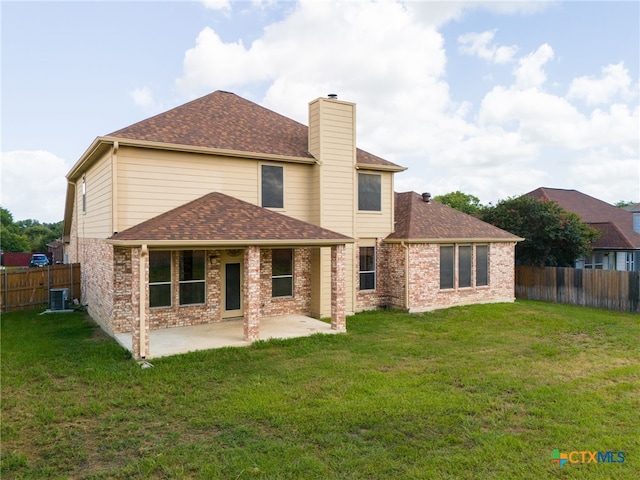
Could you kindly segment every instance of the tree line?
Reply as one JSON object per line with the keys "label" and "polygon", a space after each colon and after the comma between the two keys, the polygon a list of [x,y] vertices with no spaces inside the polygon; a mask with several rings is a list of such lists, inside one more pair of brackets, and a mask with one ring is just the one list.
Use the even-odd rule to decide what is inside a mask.
{"label": "tree line", "polygon": [[25,253],[36,252],[47,252],[47,244],[62,237],[63,227],[63,221],[52,223],[42,223],[36,220],[31,219],[14,221],[13,216],[10,211],[0,205],[0,247],[3,252],[21,252]]}

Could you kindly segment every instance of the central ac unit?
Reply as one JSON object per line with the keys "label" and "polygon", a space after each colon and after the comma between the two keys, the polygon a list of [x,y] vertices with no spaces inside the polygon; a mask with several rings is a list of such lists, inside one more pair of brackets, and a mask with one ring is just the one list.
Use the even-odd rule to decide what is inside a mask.
{"label": "central ac unit", "polygon": [[50,289],[50,310],[54,311],[65,310],[67,306],[69,298],[69,288],[64,288],[60,289]]}

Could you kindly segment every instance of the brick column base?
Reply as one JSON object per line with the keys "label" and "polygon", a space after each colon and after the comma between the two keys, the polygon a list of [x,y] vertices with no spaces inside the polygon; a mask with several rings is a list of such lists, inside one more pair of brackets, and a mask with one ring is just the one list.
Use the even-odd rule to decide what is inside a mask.
{"label": "brick column base", "polygon": [[346,317],[345,313],[346,301],[346,295],[345,291],[346,287],[345,252],[345,245],[336,245],[331,247],[331,327],[333,330],[346,331]]}
{"label": "brick column base", "polygon": [[244,295],[244,339],[249,342],[252,342],[259,339],[260,327],[260,249],[256,246],[250,246],[245,250],[244,263],[244,283],[243,287]]}

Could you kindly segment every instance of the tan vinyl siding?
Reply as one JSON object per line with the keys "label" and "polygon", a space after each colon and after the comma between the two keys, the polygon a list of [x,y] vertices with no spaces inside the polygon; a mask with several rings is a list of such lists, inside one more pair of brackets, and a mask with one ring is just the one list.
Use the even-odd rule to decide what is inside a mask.
{"label": "tan vinyl siding", "polygon": [[256,162],[233,159],[209,155],[127,148],[121,148],[118,157],[118,226],[120,231],[188,202],[213,191],[218,191],[255,204],[258,199]]}
{"label": "tan vinyl siding", "polygon": [[78,225],[78,236],[86,238],[104,238],[112,235],[112,187],[111,166],[112,158],[110,152],[101,158],[85,173],[86,187],[86,210],[83,214],[82,207],[83,203],[82,194],[82,177],[76,182],[76,201]]}

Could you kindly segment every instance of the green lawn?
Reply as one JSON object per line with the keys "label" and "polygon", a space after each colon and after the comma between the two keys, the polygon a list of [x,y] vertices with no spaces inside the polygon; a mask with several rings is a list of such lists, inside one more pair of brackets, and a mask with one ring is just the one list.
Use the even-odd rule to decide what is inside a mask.
{"label": "green lawn", "polygon": [[[348,334],[254,343],[253,347],[220,349],[153,360],[154,368],[142,369],[127,353],[79,313],[40,315],[33,311],[2,315],[2,478],[135,478],[426,479],[640,479],[640,316],[622,313],[525,301],[512,304],[483,305],[412,315],[395,312],[368,312],[348,318]],[[581,451],[624,452],[624,463],[567,463],[561,468],[549,460],[556,448],[562,453]]]}

